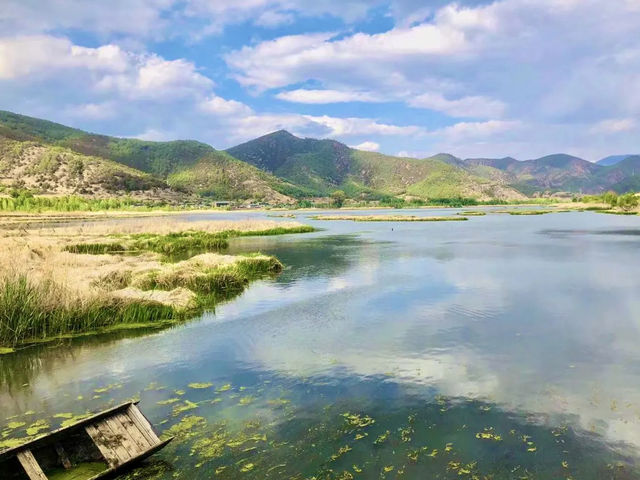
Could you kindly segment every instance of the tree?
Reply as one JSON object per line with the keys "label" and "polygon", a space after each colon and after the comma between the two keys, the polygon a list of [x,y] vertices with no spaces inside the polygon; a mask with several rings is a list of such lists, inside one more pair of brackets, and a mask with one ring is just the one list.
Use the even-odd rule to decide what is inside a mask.
{"label": "tree", "polygon": [[629,211],[638,206],[639,202],[638,197],[633,193],[628,193],[618,197],[617,202],[618,206],[625,211]]}
{"label": "tree", "polygon": [[343,205],[346,198],[346,195],[344,191],[340,190],[335,190],[331,195],[331,197],[333,201],[334,206],[337,208],[341,208]]}
{"label": "tree", "polygon": [[603,202],[609,204],[610,206],[611,207],[615,207],[617,205],[618,197],[616,193],[611,191],[610,191],[603,194],[602,197]]}

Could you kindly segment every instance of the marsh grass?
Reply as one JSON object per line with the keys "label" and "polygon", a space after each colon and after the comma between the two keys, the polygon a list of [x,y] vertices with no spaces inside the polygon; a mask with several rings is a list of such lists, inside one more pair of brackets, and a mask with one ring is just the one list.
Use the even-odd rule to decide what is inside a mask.
{"label": "marsh grass", "polygon": [[403,215],[317,215],[317,216],[310,217],[315,220],[343,220],[359,222],[430,222],[453,221],[465,221],[469,219],[462,216],[424,216],[426,217]]}
{"label": "marsh grass", "polygon": [[478,211],[464,211],[460,212],[457,212],[456,215],[463,216],[485,216],[486,214],[486,212]]}
{"label": "marsh grass", "polygon": [[132,281],[132,285],[143,290],[159,289],[164,290],[173,290],[177,288],[185,288],[197,294],[207,294],[217,293],[224,296],[227,292],[241,292],[250,281],[267,275],[279,273],[283,267],[281,263],[273,257],[265,256],[256,256],[241,259],[229,264],[210,267],[189,260],[173,265],[169,265],[163,269],[146,273]]}
{"label": "marsh grass", "polygon": [[266,236],[296,233],[307,233],[315,231],[313,227],[305,225],[294,225],[296,226],[278,227],[262,230],[228,230],[217,232],[195,231],[174,232],[165,234],[142,233],[125,236],[118,236],[121,241],[120,243],[84,243],[68,245],[64,250],[73,253],[100,254],[150,251],[168,256],[176,255],[187,252],[219,251],[228,247],[230,238],[252,236]]}
{"label": "marsh grass", "polygon": [[117,243],[88,243],[86,244],[75,244],[64,247],[64,251],[79,254],[94,254],[92,255],[104,254],[123,253],[127,251],[126,247],[124,245]]}
{"label": "marsh grass", "polygon": [[[252,280],[277,274],[284,267],[276,258],[257,254],[229,256],[212,253],[202,253],[177,263],[171,263],[169,254],[186,251],[214,252],[227,245],[228,239],[234,237],[310,232],[314,228],[294,223],[250,222],[163,222],[164,233],[149,233],[148,229],[159,224],[157,219],[144,226],[137,225],[127,233],[114,236],[114,225],[92,225],[86,228],[65,227],[23,232],[19,235],[7,232],[0,239],[4,248],[0,253],[0,347],[8,349],[19,345],[93,332],[98,333],[115,329],[163,326],[192,318],[202,311],[214,309],[217,303],[232,298],[242,292]],[[175,231],[184,225],[202,227],[201,231]],[[78,239],[95,241],[78,243]]]}
{"label": "marsh grass", "polygon": [[517,216],[543,215],[545,214],[554,213],[554,211],[550,210],[499,210],[494,213],[499,213],[512,215]]}
{"label": "marsh grass", "polygon": [[614,215],[627,215],[636,216],[640,215],[638,212],[634,211],[612,210],[600,209],[594,211],[597,213],[607,214]]}
{"label": "marsh grass", "polygon": [[125,301],[107,297],[97,297],[87,301],[80,299],[71,302],[65,301],[66,296],[61,287],[52,281],[32,282],[24,274],[13,278],[7,277],[0,279],[0,344],[4,345],[15,346],[29,340],[36,340],[79,332],[94,331],[122,324],[132,324],[151,323],[163,320],[176,320],[182,318],[182,313],[175,309],[155,302],[135,301]]}

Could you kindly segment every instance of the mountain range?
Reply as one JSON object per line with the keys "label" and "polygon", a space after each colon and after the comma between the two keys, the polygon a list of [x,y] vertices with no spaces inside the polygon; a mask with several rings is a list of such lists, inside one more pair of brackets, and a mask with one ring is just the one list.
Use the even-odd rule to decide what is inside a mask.
{"label": "mountain range", "polygon": [[223,151],[197,141],[187,140],[156,142],[94,134],[48,121],[0,110],[0,186],[26,188],[39,193],[105,196],[127,193],[174,199],[207,197],[230,200],[259,200],[271,203],[294,203],[296,199],[327,196],[341,189],[351,198],[369,200],[397,197],[427,200],[462,197],[483,200],[517,200],[530,196],[562,192],[591,194],[611,190],[621,193],[640,190],[640,155],[611,156],[594,163],[567,154],[558,154],[522,161],[509,157],[497,159],[485,158],[461,159],[446,153],[420,159],[398,157],[354,149],[334,140],[301,138],[283,130],[272,133]]}

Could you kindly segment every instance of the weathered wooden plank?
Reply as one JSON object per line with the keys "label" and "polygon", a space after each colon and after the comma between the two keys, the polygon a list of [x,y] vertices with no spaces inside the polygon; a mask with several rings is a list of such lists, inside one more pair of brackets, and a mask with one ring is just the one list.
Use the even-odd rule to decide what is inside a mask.
{"label": "weathered wooden plank", "polygon": [[137,446],[133,441],[124,427],[117,421],[112,417],[111,417],[104,420],[110,428],[116,437],[120,440],[121,444],[127,452],[130,458],[134,457],[140,453],[140,451]]}
{"label": "weathered wooden plank", "polygon": [[137,445],[139,451],[144,451],[152,446],[140,431],[135,425],[128,415],[124,414],[118,414],[113,417],[114,420],[118,421],[129,434],[134,443]]}
{"label": "weathered wooden plank", "polygon": [[127,412],[129,416],[134,423],[149,442],[153,445],[155,445],[160,442],[160,440],[153,430],[149,422],[139,410],[136,405],[132,404],[128,409]]}
{"label": "weathered wooden plank", "polygon": [[99,450],[110,467],[116,466],[120,464],[120,460],[115,452],[108,443],[102,434],[94,425],[86,425],[85,430],[94,442],[96,446]]}
{"label": "weathered wooden plank", "polygon": [[122,445],[121,440],[112,432],[105,419],[104,419],[94,424],[94,425],[99,432],[105,437],[112,449],[116,454],[121,463],[124,463],[131,458],[131,457],[127,451]]}
{"label": "weathered wooden plank", "polygon": [[15,455],[24,469],[30,480],[48,480],[32,453],[30,449],[20,451]]}
{"label": "weathered wooden plank", "polygon": [[60,461],[62,465],[65,469],[70,469],[72,465],[67,454],[63,447],[60,443],[55,443],[54,446],[55,449]]}
{"label": "weathered wooden plank", "polygon": [[153,454],[159,450],[165,447],[175,437],[171,437],[167,439],[148,449],[139,455],[133,458],[128,462],[126,464],[113,467],[111,467],[107,470],[104,471],[89,479],[90,480],[96,480],[110,478],[123,471],[126,469],[131,468],[135,463],[139,462]]}
{"label": "weathered wooden plank", "polygon": [[121,411],[125,412],[134,402],[129,401],[104,411],[98,413],[69,426],[64,427],[43,435],[21,445],[0,452],[0,461],[14,456],[17,452],[26,448],[33,450],[36,446],[40,446],[46,444],[50,444],[69,433],[77,429],[81,430],[87,425],[91,425],[100,419]]}

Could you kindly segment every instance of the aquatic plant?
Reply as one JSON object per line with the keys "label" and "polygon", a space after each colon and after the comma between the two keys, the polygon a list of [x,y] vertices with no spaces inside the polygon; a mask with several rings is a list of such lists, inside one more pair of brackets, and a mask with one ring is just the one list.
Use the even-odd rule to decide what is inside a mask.
{"label": "aquatic plant", "polygon": [[425,216],[423,217],[411,215],[318,215],[310,217],[315,220],[347,220],[359,222],[428,222],[451,221],[464,221],[469,220],[463,216]]}

